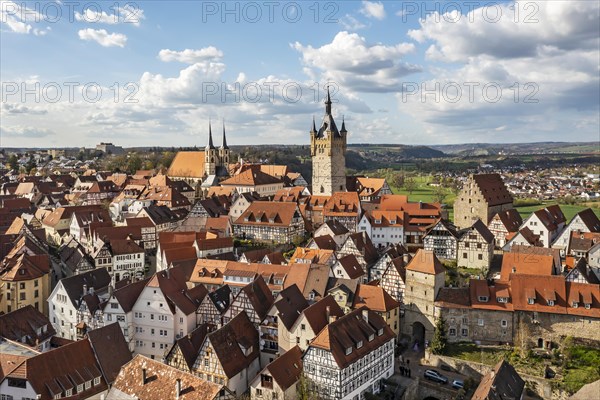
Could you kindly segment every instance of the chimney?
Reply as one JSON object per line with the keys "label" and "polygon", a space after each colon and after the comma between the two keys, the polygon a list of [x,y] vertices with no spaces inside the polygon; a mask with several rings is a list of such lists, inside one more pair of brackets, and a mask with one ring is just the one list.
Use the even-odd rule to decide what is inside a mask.
{"label": "chimney", "polygon": [[181,379],[177,378],[176,381],[176,399],[180,399],[181,393]]}
{"label": "chimney", "polygon": [[331,321],[331,319],[330,306],[326,306],[326,319],[329,324]]}
{"label": "chimney", "polygon": [[142,386],[146,384],[147,380],[147,372],[145,368],[142,368]]}
{"label": "chimney", "polygon": [[362,317],[364,321],[368,323],[369,322],[368,315],[368,309],[363,309],[362,312]]}
{"label": "chimney", "polygon": [[403,261],[405,265],[409,263],[410,261],[410,257],[409,253],[404,253],[403,256]]}

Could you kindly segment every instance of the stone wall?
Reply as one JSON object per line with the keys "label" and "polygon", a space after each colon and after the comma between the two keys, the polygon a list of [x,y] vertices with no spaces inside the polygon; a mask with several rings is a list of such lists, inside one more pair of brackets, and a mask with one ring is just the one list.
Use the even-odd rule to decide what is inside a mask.
{"label": "stone wall", "polygon": [[[435,355],[426,352],[424,360],[434,367],[441,368],[442,364],[448,365],[463,375],[470,377],[478,381],[485,375],[489,373],[493,370],[493,366],[475,362],[463,360],[451,357]],[[550,381],[540,377],[519,373],[521,377],[526,383],[526,387],[531,389],[543,399],[562,400],[566,399],[569,395],[565,392],[553,390],[552,386]]]}

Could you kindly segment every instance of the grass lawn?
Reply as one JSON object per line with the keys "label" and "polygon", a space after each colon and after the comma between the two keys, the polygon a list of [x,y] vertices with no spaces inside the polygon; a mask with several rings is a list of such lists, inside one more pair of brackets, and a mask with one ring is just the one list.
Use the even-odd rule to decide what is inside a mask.
{"label": "grass lawn", "polygon": [[[582,205],[570,205],[560,204],[560,207],[566,217],[568,222],[579,212],[589,207]],[[549,202],[542,205],[530,206],[516,207],[523,219],[529,217],[533,212],[538,210],[542,208],[554,204],[558,204],[555,202]],[[600,209],[596,208],[593,208],[593,210],[600,218]]]}
{"label": "grass lawn", "polygon": [[[428,185],[431,181],[431,177],[426,175],[420,175],[413,178],[416,182],[416,189],[410,193],[402,187],[397,187],[390,185],[393,193],[396,194],[407,195],[411,201],[434,202],[434,195],[435,187]],[[456,196],[450,189],[445,189],[446,196],[445,197],[443,203],[448,204],[449,219],[453,221],[453,209],[452,205]]]}
{"label": "grass lawn", "polygon": [[562,384],[565,389],[571,393],[574,393],[584,385],[600,379],[600,349],[581,346],[574,346],[571,352],[571,358],[566,367]]}

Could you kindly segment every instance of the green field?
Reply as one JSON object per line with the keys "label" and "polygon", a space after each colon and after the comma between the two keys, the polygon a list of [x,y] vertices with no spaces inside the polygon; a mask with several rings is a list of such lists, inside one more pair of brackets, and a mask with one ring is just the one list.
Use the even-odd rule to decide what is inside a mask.
{"label": "green field", "polygon": [[[428,185],[431,181],[431,177],[426,175],[420,175],[413,178],[417,184],[415,189],[411,194],[403,187],[396,187],[390,184],[392,190],[394,194],[400,194],[409,196],[409,201],[414,201],[433,202],[435,187]],[[579,212],[587,208],[585,204],[579,205],[573,205],[559,204],[568,222]],[[533,212],[550,205],[558,203],[555,202],[545,202],[544,204],[529,206],[515,207],[524,219],[530,216]],[[453,203],[456,196],[450,189],[445,189],[446,195],[443,202],[448,206],[449,220],[453,220]],[[600,208],[592,208],[596,214],[600,217]]]}
{"label": "green field", "polygon": [[[565,216],[568,222],[579,212],[589,207],[582,205],[573,205],[559,204],[559,205]],[[557,204],[556,202],[549,202],[542,205],[516,207],[523,219],[529,217],[533,212],[538,210],[546,206]],[[600,217],[600,209],[596,208],[593,208],[593,212]]]}

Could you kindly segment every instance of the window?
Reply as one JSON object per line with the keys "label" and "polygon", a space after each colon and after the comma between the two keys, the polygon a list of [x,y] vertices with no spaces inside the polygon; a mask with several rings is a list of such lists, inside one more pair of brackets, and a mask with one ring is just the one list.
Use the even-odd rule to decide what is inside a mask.
{"label": "window", "polygon": [[111,307],[111,309],[117,309],[118,307],[118,303],[110,303]]}
{"label": "window", "polygon": [[484,326],[484,320],[482,319],[478,319],[478,325],[480,326]]}
{"label": "window", "polygon": [[535,299],[533,298],[528,298],[528,304],[532,305],[533,304],[535,303]]}
{"label": "window", "polygon": [[554,306],[554,300],[547,300],[547,305],[550,306]]}
{"label": "window", "polygon": [[305,324],[301,324],[301,330],[305,330],[306,328]]}
{"label": "window", "polygon": [[456,329],[454,328],[450,328],[449,331],[449,335],[452,336],[456,336]]}
{"label": "window", "polygon": [[20,300],[26,300],[26,293],[24,292],[20,292]]}
{"label": "window", "polygon": [[479,302],[486,302],[488,301],[488,297],[486,296],[479,296],[478,299]]}
{"label": "window", "polygon": [[77,385],[77,393],[79,393],[83,391],[83,384],[79,384],[81,385]]}
{"label": "window", "polygon": [[96,377],[94,380],[94,386],[99,385],[100,383],[100,377]]}
{"label": "window", "polygon": [[572,306],[573,308],[577,308],[578,307],[578,303],[577,301],[573,301]]}
{"label": "window", "polygon": [[468,257],[467,253],[465,251],[463,254],[463,259],[467,259]]}
{"label": "window", "polygon": [[502,320],[501,323],[501,327],[507,327],[508,325],[508,321],[506,320]]}
{"label": "window", "polygon": [[461,332],[462,336],[466,336],[464,337],[468,336],[468,329],[462,329]]}
{"label": "window", "polygon": [[25,289],[25,283],[23,282],[22,281],[19,285],[19,287],[21,290]]}
{"label": "window", "polygon": [[155,334],[155,330],[153,327],[151,330],[151,335],[154,335]]}
{"label": "window", "polygon": [[482,254],[478,254],[478,260],[483,260],[483,255]]}
{"label": "window", "polygon": [[345,354],[348,355],[352,353],[352,349],[353,348],[350,347],[346,348],[346,350]]}

